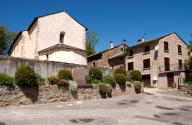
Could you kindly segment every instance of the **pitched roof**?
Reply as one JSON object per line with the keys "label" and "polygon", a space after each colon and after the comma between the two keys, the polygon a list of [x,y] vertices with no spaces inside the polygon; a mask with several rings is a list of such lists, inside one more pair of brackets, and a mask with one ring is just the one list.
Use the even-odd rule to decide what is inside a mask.
{"label": "pitched roof", "polygon": [[59,48],[68,49],[73,49],[74,50],[87,51],[76,47],[74,47],[69,45],[63,44],[57,44],[52,46],[39,51],[37,52],[40,53],[41,53],[49,51],[55,49],[61,49]]}
{"label": "pitched roof", "polygon": [[92,55],[88,56],[89,57],[87,58],[92,57],[96,55],[101,54],[107,51],[111,50],[120,46],[121,45],[125,45],[128,49],[128,46],[124,43],[122,43],[112,48],[106,49]]}
{"label": "pitched roof", "polygon": [[88,29],[77,20],[72,16],[68,14],[68,12],[63,11],[59,11],[57,12],[51,13],[44,15],[36,17],[32,22],[27,29],[29,31],[37,20],[40,18],[52,15],[60,13],[64,13],[63,12],[67,14],[68,15],[78,23],[86,29],[87,32]]}
{"label": "pitched roof", "polygon": [[145,41],[140,43],[138,43],[128,48],[129,49],[131,49],[135,47],[141,46],[147,44],[148,44],[159,41],[159,40],[172,34],[176,34],[183,42],[184,43],[187,45],[183,39],[175,32],[171,32],[171,33],[166,34],[152,39],[150,40]]}
{"label": "pitched roof", "polygon": [[15,43],[18,39],[19,38],[23,31],[29,31],[38,19],[44,17],[56,14],[61,13],[63,12],[67,14],[78,23],[85,28],[86,32],[88,29],[73,17],[66,12],[64,11],[58,11],[58,12],[46,14],[46,15],[36,17],[29,26],[26,30],[20,31],[15,39],[11,45],[9,51],[8,50],[8,55],[10,55],[12,50]]}

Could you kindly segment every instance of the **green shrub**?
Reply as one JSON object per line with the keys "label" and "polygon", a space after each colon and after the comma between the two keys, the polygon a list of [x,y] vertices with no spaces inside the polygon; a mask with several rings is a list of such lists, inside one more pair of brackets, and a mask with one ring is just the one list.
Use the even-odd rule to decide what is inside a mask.
{"label": "green shrub", "polygon": [[97,84],[101,82],[101,80],[93,79],[91,82],[91,84]]}
{"label": "green shrub", "polygon": [[135,92],[138,93],[136,94],[141,93],[141,83],[137,82],[134,82],[134,86]]}
{"label": "green shrub", "polygon": [[18,68],[15,74],[15,80],[16,84],[20,86],[20,85],[23,86],[30,86],[37,85],[37,76],[34,70],[32,70],[34,69],[28,66],[20,66],[22,67]]}
{"label": "green shrub", "polygon": [[100,93],[108,93],[109,92],[107,84],[103,83],[99,83],[99,89]]}
{"label": "green shrub", "polygon": [[117,68],[114,72],[114,75],[119,74],[125,74],[123,75],[127,76],[127,74],[125,70],[126,69],[121,68]]}
{"label": "green shrub", "polygon": [[102,82],[110,84],[113,86],[115,86],[115,79],[111,76],[105,76],[104,78],[103,76]]}
{"label": "green shrub", "polygon": [[48,80],[49,84],[53,85],[58,83],[59,80],[58,77],[54,76],[50,76],[49,78],[48,76]]}
{"label": "green shrub", "polygon": [[13,85],[14,82],[14,78],[4,73],[0,73],[0,85]]}
{"label": "green shrub", "polygon": [[140,71],[138,70],[133,70],[130,74],[131,79],[135,81],[141,81],[142,80],[142,76]]}
{"label": "green shrub", "polygon": [[105,98],[110,97],[111,99],[112,95],[112,88],[111,84],[101,83],[99,83],[99,91],[101,95],[101,98]]}
{"label": "green shrub", "polygon": [[63,69],[59,71],[58,76],[59,79],[72,80],[73,80],[72,76],[71,71],[66,69]]}
{"label": "green shrub", "polygon": [[37,84],[40,85],[45,85],[45,80],[41,75],[37,74],[36,73],[37,79]]}
{"label": "green shrub", "polygon": [[190,85],[192,85],[192,80],[185,80],[184,83]]}
{"label": "green shrub", "polygon": [[86,83],[90,84],[92,80],[93,79],[89,76],[87,76],[85,77]]}
{"label": "green shrub", "polygon": [[103,74],[102,76],[102,72],[99,68],[95,67],[91,67],[89,70],[89,75],[92,79],[93,80],[102,80]]}
{"label": "green shrub", "polygon": [[119,84],[125,84],[126,82],[126,76],[123,74],[116,74],[114,77],[116,82]]}

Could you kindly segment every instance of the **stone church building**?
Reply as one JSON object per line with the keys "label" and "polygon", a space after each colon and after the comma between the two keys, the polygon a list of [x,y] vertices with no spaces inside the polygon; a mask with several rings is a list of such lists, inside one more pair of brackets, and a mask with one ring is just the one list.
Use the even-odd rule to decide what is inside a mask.
{"label": "stone church building", "polygon": [[76,20],[71,16],[65,12],[61,11],[63,12],[59,12],[35,18],[29,27],[25,30],[19,33],[12,45],[9,51],[9,55],[13,57],[44,60],[68,63],[83,65],[87,65],[87,60],[86,43],[86,34],[87,28],[85,27]]}

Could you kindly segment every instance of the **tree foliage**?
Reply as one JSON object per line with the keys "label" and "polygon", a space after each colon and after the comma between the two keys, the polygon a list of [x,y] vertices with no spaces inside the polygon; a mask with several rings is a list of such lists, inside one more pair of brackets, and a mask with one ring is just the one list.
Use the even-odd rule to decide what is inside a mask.
{"label": "tree foliage", "polygon": [[6,55],[13,41],[16,37],[17,33],[9,31],[5,26],[0,25],[0,55]]}
{"label": "tree foliage", "polygon": [[192,41],[189,41],[188,48],[189,52],[192,52]]}
{"label": "tree foliage", "polygon": [[95,51],[95,46],[98,42],[98,40],[99,40],[96,32],[87,32],[86,37],[86,46],[87,54],[88,56],[93,54],[97,51]]}

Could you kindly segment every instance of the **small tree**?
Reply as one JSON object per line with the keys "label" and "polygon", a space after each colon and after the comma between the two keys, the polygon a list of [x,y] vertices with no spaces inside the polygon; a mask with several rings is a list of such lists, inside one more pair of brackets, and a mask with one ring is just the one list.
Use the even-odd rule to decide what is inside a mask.
{"label": "small tree", "polygon": [[89,70],[89,75],[92,79],[93,80],[102,80],[103,74],[102,76],[102,72],[99,68],[95,67],[91,67]]}
{"label": "small tree", "polygon": [[88,56],[93,54],[97,51],[95,51],[95,46],[98,42],[98,40],[99,40],[96,32],[87,32],[86,37],[86,46],[87,54]]}
{"label": "small tree", "polygon": [[4,73],[0,73],[0,85],[13,85],[14,82],[14,78]]}
{"label": "small tree", "polygon": [[131,79],[135,81],[141,81],[142,80],[142,76],[140,71],[138,70],[133,70],[130,74]]}
{"label": "small tree", "polygon": [[117,68],[114,72],[114,75],[119,74],[125,74],[123,75],[127,76],[127,74],[125,70],[126,69],[121,68]]}
{"label": "small tree", "polygon": [[115,79],[111,76],[105,76],[104,78],[103,76],[102,82],[110,84],[114,87],[115,85]]}
{"label": "small tree", "polygon": [[123,74],[116,74],[114,77],[116,82],[119,84],[124,85],[126,82],[126,76]]}
{"label": "small tree", "polygon": [[38,84],[37,77],[36,73],[35,73],[34,69],[28,66],[20,66],[22,67],[18,68],[15,74],[15,81],[17,85],[22,86],[29,86],[36,85]]}
{"label": "small tree", "polygon": [[73,80],[71,71],[66,69],[63,69],[59,71],[58,76],[59,79],[72,80]]}

